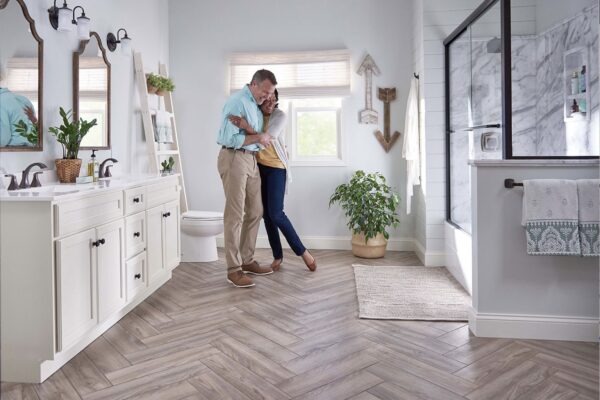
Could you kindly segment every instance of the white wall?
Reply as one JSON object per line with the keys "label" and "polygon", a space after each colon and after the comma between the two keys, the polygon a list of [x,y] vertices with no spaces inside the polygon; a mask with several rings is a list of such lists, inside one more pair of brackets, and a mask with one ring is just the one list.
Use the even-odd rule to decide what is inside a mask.
{"label": "white wall", "polygon": [[[44,0],[25,0],[31,15],[36,22],[36,28],[44,43],[44,152],[0,152],[0,166],[12,173],[18,173],[31,162],[41,161],[54,169],[54,159],[62,157],[60,146],[47,130],[51,126],[56,126],[60,120],[58,113],[59,105],[67,109],[72,108],[72,55],[78,46],[76,32],[68,33],[56,31],[50,26],[47,9],[53,2]],[[126,28],[133,41],[133,48],[142,52],[148,69],[157,70],[159,60],[167,62],[169,54],[168,49],[168,9],[167,0],[145,0],[142,8],[140,1],[130,0],[81,0],[69,6],[82,5],[91,21],[91,29],[99,33],[106,47],[105,39],[108,32],[116,33],[119,28]],[[140,116],[137,112],[139,99],[134,84],[133,56],[125,56],[118,50],[108,55],[112,68],[112,81],[111,132],[112,150],[98,152],[99,160],[112,155],[120,161],[114,169],[115,174],[127,172],[145,172],[148,158],[145,150]],[[79,155],[86,162],[91,152],[82,150]],[[45,173],[46,179],[53,174]]]}
{"label": "white wall", "polygon": [[598,165],[578,166],[556,166],[539,164],[535,166],[505,160],[502,166],[478,166],[472,168],[473,219],[473,298],[474,318],[471,322],[471,328],[477,336],[596,341],[598,332],[598,290],[599,274],[597,257],[554,256],[530,256],[526,254],[526,241],[524,229],[521,225],[523,188],[505,189],[503,184],[504,178],[514,178],[518,183],[525,179],[567,179],[598,178]]}
{"label": "white wall", "polygon": [[[346,180],[357,169],[382,172],[393,186],[399,189],[404,200],[405,164],[401,157],[401,139],[387,155],[373,135],[374,130],[383,130],[383,106],[373,93],[375,107],[380,115],[379,126],[358,124],[358,111],[364,108],[364,78],[355,73],[366,52],[372,55],[382,74],[374,78],[373,87],[397,87],[397,100],[391,104],[391,130],[403,131],[404,113],[413,66],[412,39],[412,0],[381,0],[376,3],[366,0],[313,0],[295,1],[259,0],[251,2],[240,0],[202,2],[191,0],[178,0],[169,2],[171,73],[177,86],[174,98],[188,198],[191,209],[219,211],[223,209],[224,199],[221,182],[216,169],[216,160],[219,150],[216,141],[222,107],[227,97],[228,65],[227,60],[229,53],[243,51],[292,51],[348,48],[352,55],[352,95],[343,101],[342,128],[348,151],[348,165],[344,167],[296,167],[293,171],[294,182],[286,199],[286,212],[303,238],[349,237],[342,211],[336,207],[328,210],[328,200],[335,187]],[[412,218],[401,212],[401,228],[391,235],[397,238],[413,238]]]}

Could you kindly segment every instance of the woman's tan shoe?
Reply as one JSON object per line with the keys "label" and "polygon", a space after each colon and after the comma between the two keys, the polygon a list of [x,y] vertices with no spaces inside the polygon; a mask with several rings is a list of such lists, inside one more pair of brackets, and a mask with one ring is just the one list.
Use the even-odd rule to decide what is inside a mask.
{"label": "woman's tan shoe", "polygon": [[[315,258],[306,250],[302,257],[306,265],[310,271],[315,271],[317,267],[317,263]],[[308,258],[312,259],[312,262],[309,263],[307,259]]]}
{"label": "woman's tan shoe", "polygon": [[272,263],[271,262],[271,267],[273,271],[279,271],[280,268],[282,264],[283,260],[282,258],[280,259],[274,259]]}

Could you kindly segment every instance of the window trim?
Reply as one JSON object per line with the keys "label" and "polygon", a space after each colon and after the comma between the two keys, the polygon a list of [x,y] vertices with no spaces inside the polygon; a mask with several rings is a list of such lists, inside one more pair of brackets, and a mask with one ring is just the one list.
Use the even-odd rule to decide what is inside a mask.
{"label": "window trim", "polygon": [[[289,164],[293,167],[343,167],[347,166],[346,157],[346,148],[342,133],[342,104],[338,107],[333,106],[315,107],[294,107],[294,99],[288,99],[289,103],[287,112],[290,117],[288,120],[286,136],[287,143],[290,143],[291,148],[289,152]],[[297,141],[298,137],[297,130],[297,112],[314,112],[325,111],[330,111],[335,112],[336,118],[336,132],[337,156],[299,156],[297,152]],[[340,103],[344,101],[340,97]]]}

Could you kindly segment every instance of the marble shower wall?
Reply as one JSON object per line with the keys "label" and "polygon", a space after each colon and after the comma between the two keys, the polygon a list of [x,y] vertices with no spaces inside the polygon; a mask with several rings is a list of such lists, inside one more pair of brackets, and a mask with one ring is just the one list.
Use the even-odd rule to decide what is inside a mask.
{"label": "marble shower wall", "polygon": [[[598,97],[599,83],[598,64],[592,61],[598,59],[598,5],[586,10],[564,23],[556,26],[536,36],[512,36],[513,104],[513,151],[515,155],[528,156],[561,156],[569,154],[586,155],[599,155],[598,140],[591,140],[599,131],[599,110]],[[586,73],[590,89],[590,103],[587,109],[591,111],[591,119],[585,123],[577,121],[565,123],[563,110],[564,100],[564,71],[563,58],[565,51],[584,46],[588,49],[588,63]],[[576,130],[585,130],[585,135],[578,135]],[[576,140],[577,136],[583,137],[583,140]]]}

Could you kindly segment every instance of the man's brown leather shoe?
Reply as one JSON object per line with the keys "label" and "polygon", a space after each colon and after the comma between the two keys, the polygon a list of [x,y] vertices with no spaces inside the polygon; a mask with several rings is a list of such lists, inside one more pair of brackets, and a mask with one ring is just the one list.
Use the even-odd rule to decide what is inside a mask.
{"label": "man's brown leather shoe", "polygon": [[252,279],[245,275],[244,272],[238,270],[227,275],[227,281],[236,287],[245,288],[254,286]]}
{"label": "man's brown leather shoe", "polygon": [[260,265],[255,261],[251,262],[253,263],[242,265],[242,269],[245,273],[257,275],[266,275],[274,273],[272,268],[264,267],[260,267]]}

